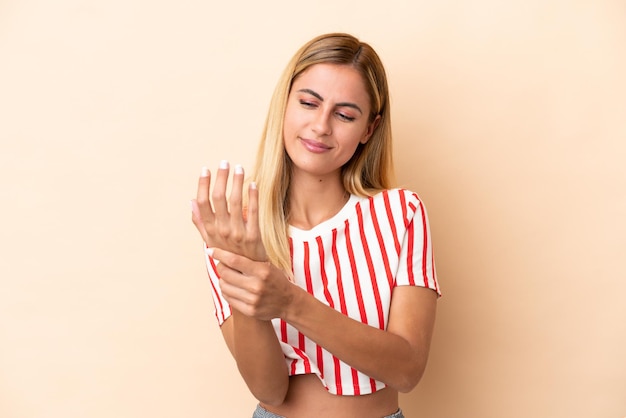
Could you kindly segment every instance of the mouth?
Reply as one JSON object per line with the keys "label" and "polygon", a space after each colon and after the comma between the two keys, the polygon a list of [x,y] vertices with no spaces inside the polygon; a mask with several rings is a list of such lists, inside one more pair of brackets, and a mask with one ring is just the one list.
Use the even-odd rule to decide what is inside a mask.
{"label": "mouth", "polygon": [[323,153],[333,148],[321,142],[309,139],[301,138],[300,139],[304,147],[311,152],[316,153]]}

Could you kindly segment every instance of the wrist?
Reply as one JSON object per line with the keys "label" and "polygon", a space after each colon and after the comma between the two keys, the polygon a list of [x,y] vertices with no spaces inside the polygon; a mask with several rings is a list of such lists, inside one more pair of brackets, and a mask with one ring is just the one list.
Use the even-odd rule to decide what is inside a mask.
{"label": "wrist", "polygon": [[235,320],[235,322],[239,324],[240,328],[247,326],[253,326],[256,324],[262,324],[271,323],[271,320],[266,320],[253,317],[245,314],[235,309],[232,309],[232,315]]}
{"label": "wrist", "polygon": [[306,301],[306,297],[308,293],[294,283],[290,282],[288,283],[289,289],[288,303],[286,303],[285,308],[281,317],[281,318],[287,322],[293,322],[295,318],[299,317],[300,314]]}

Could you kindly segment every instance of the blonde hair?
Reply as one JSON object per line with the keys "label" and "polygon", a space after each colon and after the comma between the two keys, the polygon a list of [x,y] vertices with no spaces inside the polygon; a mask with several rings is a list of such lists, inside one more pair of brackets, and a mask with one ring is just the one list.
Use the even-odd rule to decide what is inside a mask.
{"label": "blonde hair", "polygon": [[342,181],[347,192],[361,196],[370,196],[381,190],[391,188],[393,182],[391,134],[388,85],[385,71],[380,59],[372,47],[347,34],[332,33],[317,37],[307,43],[294,55],[281,76],[273,94],[258,151],[254,176],[259,192],[259,218],[261,234],[269,260],[289,274],[291,269],[287,219],[289,214],[288,198],[291,170],[291,162],[284,148],[283,123],[288,97],[294,80],[304,71],[314,65],[322,63],[342,65],[348,65],[356,69],[363,77],[371,103],[370,123],[381,116],[370,139],[364,144],[360,144],[352,157],[342,168]]}

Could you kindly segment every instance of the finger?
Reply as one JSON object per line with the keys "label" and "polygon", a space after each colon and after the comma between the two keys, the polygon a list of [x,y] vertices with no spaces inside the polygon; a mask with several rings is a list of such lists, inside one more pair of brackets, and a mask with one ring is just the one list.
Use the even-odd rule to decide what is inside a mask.
{"label": "finger", "polygon": [[215,183],[212,194],[212,200],[215,213],[216,221],[222,228],[228,228],[229,216],[228,206],[226,198],[226,193],[229,171],[229,162],[223,159],[220,163],[218,171],[216,176]]}
{"label": "finger", "polygon": [[250,295],[246,292],[243,292],[243,296],[237,293],[238,288],[231,288],[224,282],[220,281],[220,287],[222,294],[230,306],[233,311],[237,311],[244,315],[249,317],[253,317],[254,311],[251,306],[250,301],[249,303],[244,295]]}
{"label": "finger", "polygon": [[205,243],[208,243],[208,236],[202,218],[200,214],[200,210],[197,201],[194,199],[189,202],[191,203],[192,221]]}
{"label": "finger", "polygon": [[248,289],[246,289],[246,281],[244,276],[239,272],[229,267],[222,262],[217,265],[217,270],[220,277],[219,284],[222,294],[234,309],[236,304],[240,308],[242,304],[246,304],[250,302],[250,293]]}
{"label": "finger", "polygon": [[242,193],[244,178],[244,172],[241,165],[235,165],[231,193],[229,201],[230,209],[230,216],[232,239],[236,242],[240,242],[243,238],[245,230],[242,212]]}
{"label": "finger", "polygon": [[258,280],[251,280],[251,278],[227,266],[222,263],[218,263],[218,269],[220,276],[219,285],[223,295],[229,303],[231,307],[249,316],[255,316],[255,314],[261,306],[259,304],[262,300],[263,291]]}
{"label": "finger", "polygon": [[235,298],[244,301],[248,303],[252,301],[250,297],[250,289],[248,289],[249,282],[246,277],[239,272],[227,266],[222,263],[218,263],[218,271],[220,275],[220,279],[219,284],[223,294],[229,298]]}
{"label": "finger", "polygon": [[202,222],[213,222],[213,211],[209,196],[211,178],[211,174],[207,167],[203,167],[201,173],[198,183],[197,198],[196,197],[197,207],[197,214]]}
{"label": "finger", "polygon": [[251,275],[254,271],[254,267],[255,262],[244,256],[239,255],[219,248],[207,248],[207,254],[222,263],[229,268],[242,273]]}
{"label": "finger", "polygon": [[249,186],[248,191],[248,203],[246,225],[246,229],[247,235],[250,240],[258,240],[260,236],[258,213],[258,190],[255,182],[251,182]]}

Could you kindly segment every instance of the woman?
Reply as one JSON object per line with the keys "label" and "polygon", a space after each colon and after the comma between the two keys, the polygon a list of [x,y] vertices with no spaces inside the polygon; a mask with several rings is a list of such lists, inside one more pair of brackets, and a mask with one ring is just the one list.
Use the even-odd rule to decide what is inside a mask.
{"label": "woman", "polygon": [[413,192],[392,188],[391,138],[388,88],[383,66],[373,48],[347,34],[329,34],[315,38],[300,49],[288,65],[274,93],[258,154],[254,180],[247,188],[247,207],[243,208],[244,173],[240,165],[234,168],[230,196],[225,193],[231,167],[224,160],[220,165],[210,192],[211,173],[204,168],[199,183],[197,199],[192,201],[192,219],[206,244],[206,258],[218,320],[225,340],[250,391],[260,401],[253,417],[403,417],[398,405],[398,393],[413,390],[425,370],[434,323],[438,286],[436,279],[428,224],[423,204]]}

